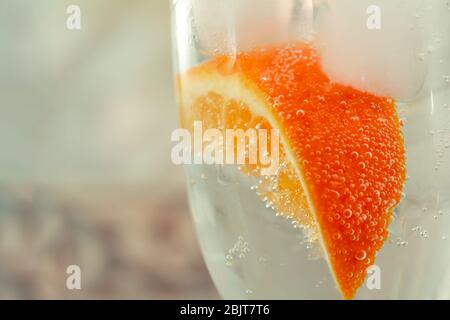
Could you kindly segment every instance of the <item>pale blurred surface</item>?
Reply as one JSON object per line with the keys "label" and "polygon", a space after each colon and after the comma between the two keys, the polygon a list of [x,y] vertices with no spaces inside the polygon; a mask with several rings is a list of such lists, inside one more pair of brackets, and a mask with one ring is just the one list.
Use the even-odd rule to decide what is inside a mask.
{"label": "pale blurred surface", "polygon": [[[1,0],[0,8],[0,298],[103,298],[174,299],[218,298],[202,260],[188,210],[182,170],[170,162],[170,134],[177,124],[172,79],[170,37],[170,2],[166,0],[99,0],[93,1]],[[72,264],[80,265],[82,273],[82,290],[66,289],[66,267]],[[82,28],[78,31],[68,31],[66,25],[68,4],[79,4],[82,15]]]}

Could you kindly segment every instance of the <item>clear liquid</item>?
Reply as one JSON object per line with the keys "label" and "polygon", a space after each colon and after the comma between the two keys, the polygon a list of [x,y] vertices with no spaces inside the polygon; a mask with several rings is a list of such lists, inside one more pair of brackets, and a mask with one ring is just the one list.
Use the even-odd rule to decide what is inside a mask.
{"label": "clear liquid", "polygon": [[[252,188],[257,182],[242,174],[236,167],[224,166],[190,165],[186,167],[190,200],[200,242],[208,268],[217,287],[223,297],[231,299],[335,299],[340,297],[326,262],[322,257],[321,248],[308,242],[301,229],[294,228],[289,220],[279,216],[262,201]],[[407,179],[404,191],[406,195],[395,211],[395,217],[389,226],[390,236],[376,258],[375,264],[381,268],[381,288],[370,290],[365,283],[358,292],[356,298],[365,299],[450,299],[450,238],[450,183],[449,179],[450,167],[450,111],[445,101],[450,101],[450,90],[446,89],[412,102],[399,104],[398,111],[403,122],[407,154]]]}
{"label": "clear liquid", "polygon": [[[318,9],[315,24],[318,48],[321,50],[325,71],[335,81],[407,101],[398,103],[398,114],[404,124],[403,128],[407,157],[407,179],[404,190],[405,195],[394,214],[394,219],[389,226],[390,236],[377,256],[375,264],[381,268],[381,288],[370,290],[365,283],[359,290],[356,299],[450,299],[450,191],[450,72],[449,49],[446,31],[448,27],[448,5],[443,0],[402,2],[398,1],[379,1],[383,6],[384,27],[377,31],[368,31],[363,21],[367,18],[365,9],[372,1],[350,1],[333,2],[337,10],[328,16],[328,1],[324,0]],[[252,188],[256,183],[233,167],[191,165],[186,167],[190,202],[204,256],[215,284],[224,298],[243,299],[332,299],[341,298],[319,247],[310,245],[301,229],[294,228],[290,221],[277,215],[272,209],[268,208]],[[208,1],[189,7],[190,1],[180,1],[174,17],[174,27],[178,60],[177,71],[184,71],[208,58],[213,53],[233,53],[260,44],[302,38],[306,11],[291,12],[290,1],[263,1],[246,1],[249,7],[236,5],[237,12],[222,13],[221,1]],[[272,13],[267,19],[242,20],[239,13],[252,12],[246,16],[265,17],[265,11]],[[248,34],[242,30],[259,30]],[[301,4],[309,1],[294,1]]]}

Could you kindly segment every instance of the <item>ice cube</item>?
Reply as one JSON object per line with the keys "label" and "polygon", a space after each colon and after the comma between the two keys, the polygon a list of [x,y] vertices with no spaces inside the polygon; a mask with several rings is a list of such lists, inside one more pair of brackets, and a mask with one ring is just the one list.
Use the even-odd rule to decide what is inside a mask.
{"label": "ice cube", "polygon": [[[445,6],[445,0],[433,0],[429,1],[413,0],[329,0],[326,6],[321,6],[316,20],[317,44],[325,71],[332,80],[352,86],[358,89],[392,97],[396,99],[406,100],[411,99],[420,94],[424,88],[431,85],[439,77],[433,76],[429,77],[430,69],[437,57],[443,55],[448,48],[448,27],[449,21],[448,12],[442,12],[441,6]],[[379,13],[380,24],[373,23],[377,17]],[[441,65],[442,69],[447,66]],[[440,38],[440,42],[435,39]]]}
{"label": "ice cube", "polygon": [[250,49],[254,46],[272,42],[278,42],[282,40],[287,40],[288,34],[288,26],[293,5],[293,0],[254,0],[250,1],[232,0],[217,0],[215,1],[192,1],[193,19],[194,26],[193,31],[198,36],[198,42],[202,50],[207,53],[232,53]]}

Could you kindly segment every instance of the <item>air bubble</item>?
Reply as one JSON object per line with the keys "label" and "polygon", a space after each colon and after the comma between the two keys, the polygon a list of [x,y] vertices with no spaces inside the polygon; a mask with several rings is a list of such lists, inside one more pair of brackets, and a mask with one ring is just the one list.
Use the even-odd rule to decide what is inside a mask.
{"label": "air bubble", "polygon": [[333,194],[336,198],[340,198],[340,193],[337,191],[333,190],[329,190],[329,192]]}
{"label": "air bubble", "polygon": [[338,232],[337,232],[333,234],[333,239],[336,240],[340,240],[341,238],[341,234]]}
{"label": "air bubble", "polygon": [[355,151],[354,150],[351,154],[351,156],[355,159],[357,159],[359,157],[359,153]]}
{"label": "air bubble", "polygon": [[358,261],[362,261],[366,259],[367,255],[367,254],[365,250],[360,250],[356,253],[355,257]]}
{"label": "air bubble", "polygon": [[305,115],[305,111],[302,109],[300,109],[296,111],[296,116],[304,116]]}
{"label": "air bubble", "polygon": [[352,216],[352,210],[348,209],[346,209],[345,211],[344,209],[343,216],[348,219]]}

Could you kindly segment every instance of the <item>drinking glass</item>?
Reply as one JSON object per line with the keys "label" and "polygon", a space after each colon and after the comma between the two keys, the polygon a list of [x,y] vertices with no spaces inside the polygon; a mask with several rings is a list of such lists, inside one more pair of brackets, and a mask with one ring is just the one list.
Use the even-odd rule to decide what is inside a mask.
{"label": "drinking glass", "polygon": [[[233,57],[258,47],[283,43],[308,43],[317,50],[324,71],[331,80],[368,92],[394,98],[402,128],[406,157],[406,178],[401,199],[395,209],[388,229],[389,235],[374,262],[380,283],[375,287],[365,282],[356,294],[356,299],[450,299],[450,175],[450,2],[443,0],[238,0],[174,0],[172,4],[173,24],[174,58],[180,109],[183,103],[181,91],[190,86],[180,75],[192,68],[221,55]],[[245,175],[234,165],[211,164],[187,164],[185,168],[191,209],[203,255],[213,280],[222,297],[228,299],[341,299],[320,245],[311,243],[302,228],[295,228],[290,220],[279,215],[262,201],[253,188],[257,181]]]}

